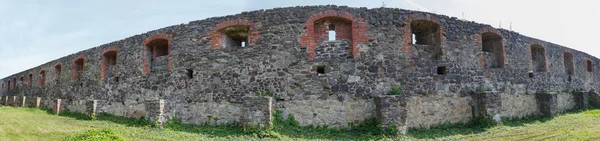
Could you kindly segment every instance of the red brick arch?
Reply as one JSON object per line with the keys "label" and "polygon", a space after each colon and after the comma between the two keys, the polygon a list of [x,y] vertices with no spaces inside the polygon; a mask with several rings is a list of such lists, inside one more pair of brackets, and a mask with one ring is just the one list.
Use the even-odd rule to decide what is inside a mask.
{"label": "red brick arch", "polygon": [[230,20],[220,23],[215,26],[211,32],[211,46],[215,49],[219,49],[224,48],[224,44],[222,43],[223,39],[223,33],[220,32],[220,30],[226,27],[234,26],[239,25],[244,26],[248,26],[249,28],[248,42],[248,46],[254,46],[256,41],[259,37],[259,32],[257,31],[255,26],[253,22],[249,20],[242,19],[238,19],[236,20]]}
{"label": "red brick arch", "polygon": [[530,68],[534,69],[533,68],[534,66],[533,62],[533,58],[532,49],[531,51],[532,46],[537,45],[542,47],[544,51],[544,62],[545,68],[544,72],[548,72],[549,71],[549,67],[547,63],[548,60],[546,55],[547,49],[546,45],[548,45],[544,42],[539,40],[531,39],[530,42],[529,46],[527,46],[529,54],[530,54]]}
{"label": "red brick arch", "polygon": [[72,67],[71,72],[72,70],[72,82],[76,82],[77,77],[80,75],[76,70],[77,70],[77,66],[76,62],[80,60],[83,61],[83,65],[79,67],[82,67],[80,68],[82,73],[81,74],[82,76],[85,70],[85,62],[86,64],[85,56],[81,55],[79,56],[74,59],[73,59],[72,63]]}
{"label": "red brick arch", "polygon": [[402,35],[403,43],[401,48],[402,52],[412,52],[411,46],[412,42],[411,43],[412,37],[411,22],[419,20],[429,21],[435,23],[439,26],[439,33],[440,41],[441,43],[445,42],[445,37],[443,36],[445,31],[445,28],[434,15],[432,15],[425,13],[413,13],[408,16],[405,20],[405,24],[402,29],[404,30],[404,35]]}
{"label": "red brick arch", "polygon": [[38,82],[40,86],[44,86],[46,81],[46,71],[43,69],[42,68],[39,72],[39,75]]}
{"label": "red brick arch", "polygon": [[[501,33],[500,31],[490,26],[486,26],[488,27],[483,27],[479,32],[475,34],[475,38],[474,38],[478,46],[482,46],[483,45],[483,41],[481,38],[484,33],[492,33],[501,37],[502,39],[502,45],[501,52],[504,65],[508,63],[506,57],[507,59],[506,53],[506,49],[503,47],[507,44],[505,38]],[[485,63],[483,54],[481,55],[480,56],[480,67],[484,69]]]}
{"label": "red brick arch", "polygon": [[309,59],[315,59],[315,47],[323,41],[317,40],[319,35],[315,31],[315,22],[323,19],[330,18],[340,18],[344,20],[351,22],[351,41],[350,45],[352,49],[350,53],[352,57],[356,57],[359,51],[357,45],[368,41],[368,37],[365,33],[368,31],[367,24],[363,18],[357,18],[353,15],[347,12],[342,11],[330,10],[325,11],[321,12],[311,15],[305,23],[306,28],[303,35],[300,37],[301,43],[301,48],[307,48],[307,51]]}
{"label": "red brick arch", "polygon": [[[106,74],[107,60],[108,58],[105,57],[105,54],[109,52],[113,52],[118,53],[118,47],[110,47],[108,48],[103,50],[101,54],[102,59],[101,62],[101,68],[100,77],[103,78],[104,78]],[[119,66],[115,65],[115,69],[117,69],[117,67]],[[118,56],[117,57],[118,59]]]}
{"label": "red brick arch", "polygon": [[[172,34],[166,34],[161,33],[150,36],[143,41],[143,47],[144,53],[143,51],[144,56],[142,61],[143,71],[144,73],[148,73],[150,68],[150,64],[148,61],[149,59],[147,55],[150,51],[148,47],[148,44],[155,40],[160,39],[161,39],[167,40],[168,48],[168,69],[171,70],[172,68],[172,63],[171,50],[171,46]],[[150,56],[153,57],[155,56]]]}

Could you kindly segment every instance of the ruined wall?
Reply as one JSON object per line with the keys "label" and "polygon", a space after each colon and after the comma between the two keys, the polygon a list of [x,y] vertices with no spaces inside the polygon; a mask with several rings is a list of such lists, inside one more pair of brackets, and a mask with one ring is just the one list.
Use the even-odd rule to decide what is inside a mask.
{"label": "ruined wall", "polygon": [[[256,92],[272,92],[273,108],[280,110],[285,114],[294,114],[301,125],[321,125],[346,126],[350,123],[359,123],[365,119],[377,115],[374,97],[384,95],[394,86],[402,87],[404,95],[408,96],[406,103],[407,123],[409,127],[427,127],[447,122],[464,122],[471,119],[472,91],[479,87],[498,92],[502,100],[502,117],[520,117],[539,113],[534,94],[541,91],[549,91],[558,93],[559,108],[564,111],[573,107],[571,92],[574,88],[597,89],[597,68],[588,73],[584,66],[585,59],[598,62],[597,58],[582,52],[551,43],[524,36],[518,33],[442,15],[391,8],[354,8],[342,6],[303,6],[244,12],[240,14],[212,18],[166,27],[78,52],[2,79],[0,83],[18,85],[18,89],[5,86],[0,91],[3,96],[21,95],[42,98],[42,105],[52,106],[55,99],[64,99],[74,111],[84,111],[79,106],[90,100],[103,100],[107,102],[104,112],[127,117],[142,117],[148,114],[144,101],[160,99],[165,99],[164,114],[168,117],[176,116],[187,123],[202,124],[224,124],[241,121],[244,111],[244,96],[254,96]],[[544,48],[546,71],[535,71],[529,74],[533,69],[531,47],[535,44]],[[502,39],[492,44],[502,47],[492,50],[502,52],[492,55],[482,50],[484,33],[493,33]],[[116,65],[103,69],[103,54],[109,51],[116,51]],[[566,72],[563,55],[566,51],[573,55],[574,73],[570,75]],[[328,24],[334,24],[339,41],[326,41]],[[73,73],[76,58],[85,58],[82,73]],[[31,73],[33,82],[45,79],[45,84],[33,83],[31,87],[27,87],[28,82],[19,81],[21,76],[26,78]],[[422,41],[412,45],[412,30],[423,32]],[[235,40],[248,42],[245,47],[229,46],[224,41]],[[221,29],[238,25],[248,28],[225,34]],[[55,69],[57,65],[61,66],[60,73]],[[489,65],[499,61],[502,65]],[[115,72],[102,72],[113,68]],[[82,79],[75,81],[75,74]],[[434,42],[428,45],[421,42]]]}

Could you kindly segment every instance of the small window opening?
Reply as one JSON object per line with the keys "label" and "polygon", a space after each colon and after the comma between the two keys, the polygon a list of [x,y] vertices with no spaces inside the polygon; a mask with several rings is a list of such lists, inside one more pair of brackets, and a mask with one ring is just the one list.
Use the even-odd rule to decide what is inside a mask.
{"label": "small window opening", "polygon": [[104,72],[104,78],[109,78],[117,74],[116,73],[117,67],[116,69],[117,61],[117,52],[115,51],[109,51],[105,53],[104,53],[102,57],[104,65],[101,71]]}
{"label": "small window opening", "polygon": [[[25,81],[24,80],[24,76],[23,76],[19,78],[21,79],[20,80],[19,83],[20,81],[19,87],[21,87],[21,89],[24,89],[24,85],[23,85]],[[18,87],[17,86],[17,88],[18,88]]]}
{"label": "small window opening", "polygon": [[13,89],[18,90],[17,83],[18,83],[16,78],[17,77],[13,78]]}
{"label": "small window opening", "polygon": [[446,66],[438,66],[437,69],[437,74],[440,75],[445,75],[446,73]]}
{"label": "small window opening", "polygon": [[502,37],[499,35],[494,33],[488,32],[482,34],[482,51],[484,52],[483,56],[484,55],[486,67],[491,68],[503,68],[504,66],[504,52],[503,48]]}
{"label": "small window opening", "polygon": [[325,74],[325,66],[317,66],[317,75],[320,76],[324,76]]}
{"label": "small window opening", "polygon": [[74,71],[73,79],[74,81],[78,81],[82,80],[84,69],[84,59],[82,58],[78,59],[74,62],[73,72]]}
{"label": "small window opening", "polygon": [[29,88],[33,87],[32,86],[32,79],[33,75],[31,74],[28,75],[28,81],[27,79],[28,83],[27,81],[28,87]]}
{"label": "small window opening", "polygon": [[8,83],[7,88],[7,90],[10,91],[11,87],[11,81],[9,79],[7,85]]}
{"label": "small window opening", "polygon": [[593,65],[592,61],[588,59],[587,61],[586,59],[586,71],[589,72],[593,72]]}
{"label": "small window opening", "polygon": [[235,26],[230,26],[220,29],[219,31],[224,34],[224,37],[223,48],[232,47],[247,47],[247,43],[250,31],[250,30],[249,26],[243,25],[233,25]]}
{"label": "small window opening", "polygon": [[329,24],[328,29],[328,35],[329,41],[333,41],[336,40],[336,37],[335,24]]}
{"label": "small window opening", "polygon": [[570,83],[572,80],[572,76],[570,75],[568,75],[567,79]]}
{"label": "small window opening", "polygon": [[191,69],[187,69],[187,73],[186,74],[189,79],[192,79],[193,77],[193,70]]}
{"label": "small window opening", "polygon": [[546,64],[545,49],[541,45],[535,44],[531,46],[531,55],[533,66],[533,71],[536,72],[546,72]]}
{"label": "small window opening", "polygon": [[56,65],[54,69],[55,73],[55,81],[58,83],[59,82],[62,69],[62,65],[58,64],[60,65]]}
{"label": "small window opening", "polygon": [[533,71],[529,71],[528,73],[528,77],[531,78],[535,77],[534,76],[534,75]]}
{"label": "small window opening", "polygon": [[416,35],[414,34],[413,33],[411,39],[412,43],[410,44],[417,44],[416,41]]}
{"label": "small window opening", "polygon": [[423,47],[423,50],[431,54],[432,59],[440,59],[442,55],[441,42],[440,26],[436,23],[431,21],[423,20],[415,20],[410,23],[410,26],[412,34],[414,34],[413,39],[412,37],[412,42],[417,45],[428,45]]}
{"label": "small window opening", "polygon": [[114,81],[115,79],[115,82],[119,82],[119,77],[115,77]]}
{"label": "small window opening", "polygon": [[44,86],[45,84],[46,77],[46,73],[45,70],[42,70],[40,73],[39,78],[40,76],[39,80],[39,84],[40,86]]}
{"label": "small window opening", "polygon": [[[146,45],[148,48],[153,59],[154,58],[155,58],[168,55],[169,54],[168,45],[168,40],[164,39],[156,39],[151,41],[147,44]],[[116,54],[115,55],[116,57]]]}
{"label": "small window opening", "polygon": [[574,70],[573,61],[573,56],[572,54],[568,52],[564,52],[563,56],[563,60],[566,73],[569,75],[573,75]]}

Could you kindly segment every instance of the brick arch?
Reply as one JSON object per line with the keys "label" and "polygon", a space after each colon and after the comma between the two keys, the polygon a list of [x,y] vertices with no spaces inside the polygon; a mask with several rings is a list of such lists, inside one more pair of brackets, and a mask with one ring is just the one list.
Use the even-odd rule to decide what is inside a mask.
{"label": "brick arch", "polygon": [[16,77],[13,77],[13,89],[18,91],[17,82],[18,82]]}
{"label": "brick arch", "polygon": [[574,73],[574,57],[570,50],[565,50],[562,55],[563,61],[564,71],[569,75],[573,75]]}
{"label": "brick arch", "polygon": [[102,57],[101,64],[101,69],[100,76],[101,78],[105,78],[106,74],[106,68],[109,62],[107,61],[112,58],[107,58],[110,56],[107,56],[109,52],[114,52],[115,54],[114,59],[116,60],[109,60],[111,61],[116,61],[113,63],[115,63],[114,67],[115,71],[118,70],[118,66],[116,65],[118,56],[117,55],[118,51],[118,47],[110,47],[108,48],[103,50],[101,54],[101,59]]}
{"label": "brick arch", "polygon": [[307,48],[307,51],[309,59],[315,59],[315,47],[322,42],[318,42],[315,38],[319,35],[315,32],[315,22],[323,19],[330,18],[340,18],[351,22],[351,41],[350,45],[353,49],[349,52],[353,58],[358,54],[359,50],[357,46],[362,43],[367,42],[368,38],[366,34],[368,30],[367,25],[363,18],[357,18],[353,15],[347,12],[343,11],[331,10],[320,12],[312,15],[304,24],[306,28],[303,35],[300,37],[301,43],[301,48]]}
{"label": "brick arch", "polygon": [[7,91],[10,91],[11,87],[11,80],[9,78],[7,85],[8,83],[7,87]]}
{"label": "brick arch", "polygon": [[402,52],[412,52],[411,45],[412,44],[411,40],[407,40],[412,38],[412,33],[411,24],[413,21],[424,20],[422,21],[427,21],[435,23],[439,26],[439,31],[440,43],[446,42],[445,41],[445,37],[443,36],[445,32],[445,28],[434,15],[432,15],[424,13],[415,13],[411,14],[406,18],[404,22],[405,24],[402,29],[404,30],[404,34],[402,36],[403,41],[402,48],[401,47]]}
{"label": "brick arch", "polygon": [[32,84],[33,78],[33,74],[29,73],[27,79],[27,87],[30,88],[31,88],[33,83]]}
{"label": "brick arch", "polygon": [[144,57],[142,57],[143,61],[142,59],[143,72],[146,73],[148,73],[150,69],[150,66],[149,57],[156,57],[154,56],[147,55],[151,52],[149,49],[148,45],[153,41],[162,39],[167,41],[168,59],[168,69],[171,70],[172,68],[171,46],[172,34],[166,34],[161,33],[150,36],[143,41],[143,51]]}
{"label": "brick arch", "polygon": [[[531,40],[529,46],[527,47],[530,55],[530,64],[531,68],[535,70],[536,66],[536,60],[533,59],[544,59],[542,60],[537,60],[537,61],[541,61],[539,65],[543,65],[543,70],[538,70],[538,72],[545,72],[549,71],[549,67],[547,64],[547,59],[548,61],[546,54],[546,43],[541,41],[535,40]],[[534,54],[535,52],[531,49],[535,47],[541,47],[542,51],[543,51],[541,55],[543,55],[542,58],[534,58]]]}
{"label": "brick arch", "polygon": [[[504,46],[507,44],[505,38],[500,31],[490,26],[487,26],[482,28],[475,34],[474,38],[478,46],[484,47],[483,46],[483,38],[484,34],[489,34],[500,37],[501,38],[500,47],[499,51],[500,57],[496,58],[498,59],[502,59],[497,63],[502,63],[500,68],[504,68],[504,64],[508,63],[507,62],[506,50]],[[480,67],[483,68],[485,67],[485,57],[483,53],[480,56]]]}
{"label": "brick arch", "polygon": [[224,33],[220,32],[221,29],[232,26],[248,26],[249,30],[248,41],[248,46],[252,46],[256,44],[256,41],[259,37],[259,33],[256,29],[255,25],[252,21],[243,19],[238,19],[234,20],[230,20],[222,22],[216,25],[211,32],[211,46],[215,49],[220,49],[224,48],[226,44],[224,42]]}
{"label": "brick arch", "polygon": [[59,82],[60,76],[62,72],[62,64],[61,62],[57,62],[54,66],[53,68],[54,72],[54,75],[55,79],[54,79],[56,82],[57,83]]}
{"label": "brick arch", "polygon": [[590,58],[586,58],[584,63],[585,67],[585,70],[588,72],[593,72],[593,62]]}
{"label": "brick arch", "polygon": [[[85,70],[85,56],[81,55],[72,60],[72,66],[72,82],[76,82],[78,77],[81,75],[83,76],[83,74]],[[77,64],[79,63],[77,62],[82,61],[82,65]],[[77,70],[81,71],[81,73],[80,74]],[[82,79],[81,79],[79,80],[84,80]]]}
{"label": "brick arch", "polygon": [[46,71],[43,69],[42,68],[39,72],[39,75],[38,82],[40,86],[44,86],[46,81]]}

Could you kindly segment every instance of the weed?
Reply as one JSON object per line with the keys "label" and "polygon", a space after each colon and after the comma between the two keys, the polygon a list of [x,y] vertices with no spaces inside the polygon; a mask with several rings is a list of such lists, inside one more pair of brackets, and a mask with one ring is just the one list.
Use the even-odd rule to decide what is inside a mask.
{"label": "weed", "polygon": [[125,141],[125,139],[121,136],[114,132],[113,129],[109,128],[105,128],[100,130],[96,129],[93,129],[85,131],[84,133],[73,136],[69,136],[64,140],[75,141]]}
{"label": "weed", "polygon": [[390,90],[389,90],[387,94],[390,95],[401,95],[403,92],[401,88],[397,86],[392,87]]}

